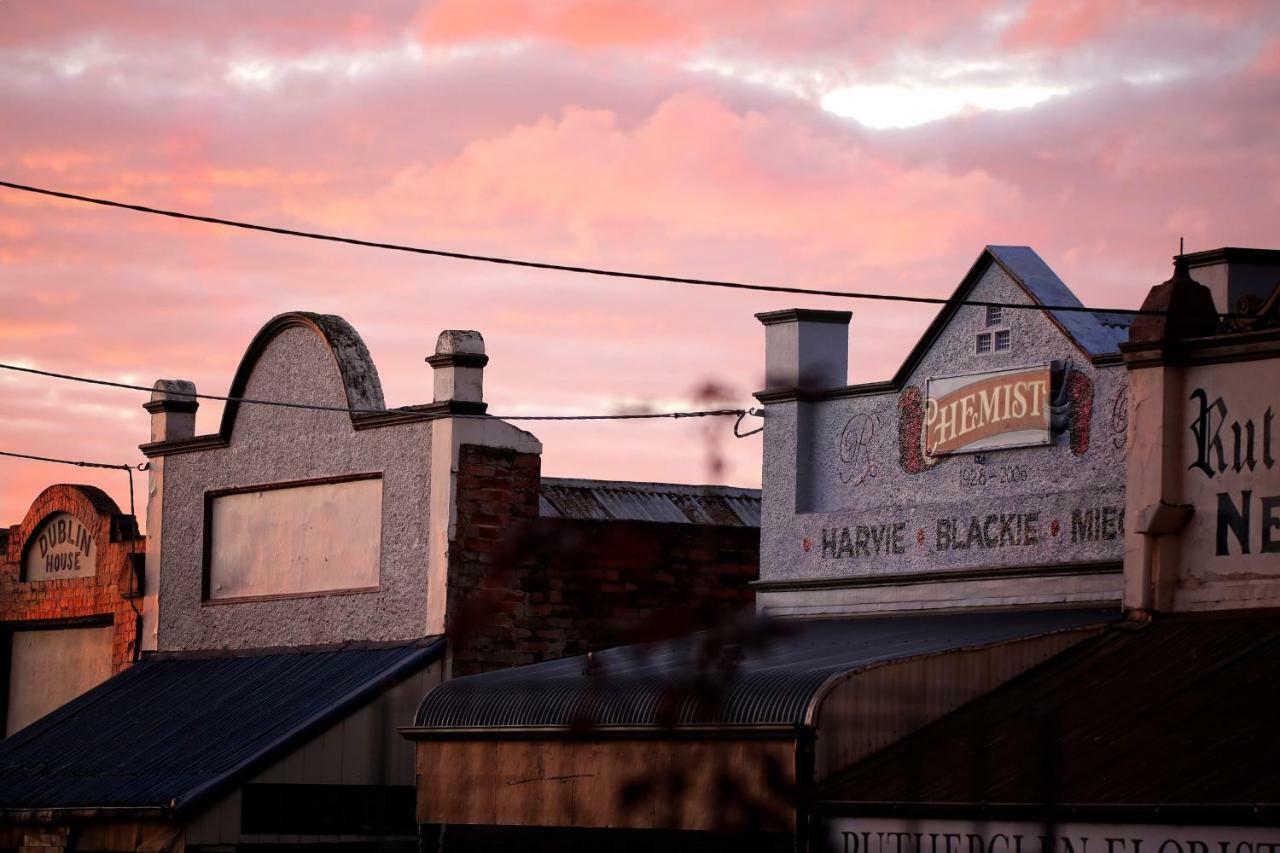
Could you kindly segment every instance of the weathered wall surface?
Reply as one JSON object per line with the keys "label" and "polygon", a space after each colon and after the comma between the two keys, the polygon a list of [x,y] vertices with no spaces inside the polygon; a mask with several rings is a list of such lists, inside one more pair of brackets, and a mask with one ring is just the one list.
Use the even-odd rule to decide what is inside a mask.
{"label": "weathered wall surface", "polygon": [[[42,650],[61,662],[58,670],[36,670],[28,674],[45,684],[29,685],[14,683],[12,673],[6,695],[16,695],[24,722],[35,712],[38,716],[113,673],[125,668],[133,660],[137,638],[137,615],[132,605],[141,606],[141,600],[129,598],[137,589],[131,555],[145,552],[145,540],[136,534],[136,525],[103,491],[91,486],[59,484],[49,487],[33,502],[23,522],[0,532],[0,624],[5,639],[3,654],[8,660],[16,644],[39,659]],[[38,546],[38,538],[50,517],[68,514],[92,537],[94,573],[82,576],[35,580],[24,579],[22,559]],[[98,631],[86,643],[64,642],[34,635],[38,632],[78,631],[77,638],[87,638],[86,630]],[[20,664],[17,675],[20,681],[25,670]],[[69,695],[64,688],[73,684],[76,689]]]}
{"label": "weathered wall surface", "polygon": [[[1124,520],[1126,372],[1122,367],[1099,367],[1041,311],[1005,310],[1001,327],[1010,331],[1010,350],[982,355],[975,353],[975,334],[988,330],[984,307],[959,308],[900,389],[811,402],[771,403],[766,423],[761,579],[766,583],[818,579],[868,579],[1121,561]],[[1041,365],[1058,360],[1070,365],[1065,391],[1068,407],[1048,445],[929,457],[922,447],[928,379]],[[1031,304],[1031,298],[995,263],[988,268],[969,295],[973,299]],[[1119,599],[1119,577],[1084,595],[1095,600]],[[984,603],[1030,603],[1007,586]],[[1030,600],[1056,601],[1059,592],[1051,587],[1034,591]]]}
{"label": "weathered wall surface", "polygon": [[[162,650],[263,647],[368,640],[410,639],[427,634],[428,504],[430,495],[432,423],[423,421],[356,430],[348,413],[247,405],[239,406],[227,446],[166,455],[158,648]],[[340,594],[326,593],[247,600],[205,601],[203,595],[206,496],[217,491],[356,476],[380,475],[383,488],[380,540],[362,544],[381,553],[376,589]],[[351,405],[333,348],[312,327],[293,324],[280,330],[262,349],[243,391],[245,397],[345,407]],[[365,354],[352,362],[381,405],[376,372]],[[285,527],[300,520],[279,512],[275,520]]]}
{"label": "weathered wall surface", "polygon": [[[1219,363],[1227,355],[1241,356],[1242,342],[1224,338],[1201,349],[1202,363],[1190,366],[1166,365],[1132,370],[1134,442],[1149,435],[1129,467],[1132,494],[1130,513],[1138,523],[1128,537],[1126,604],[1156,610],[1206,610],[1280,606],[1280,359],[1274,339],[1270,342],[1271,357]],[[1173,516],[1176,507],[1190,508],[1184,526],[1162,522],[1160,516]]]}
{"label": "weathered wall surface", "polygon": [[537,455],[464,444],[460,452],[456,535],[450,546],[449,587],[449,637],[453,676],[563,657],[632,641],[672,635],[698,626],[754,601],[749,584],[758,574],[759,531],[754,528],[627,521],[595,522],[538,518],[540,460]]}
{"label": "weathered wall surface", "polygon": [[418,819],[422,823],[534,826],[660,828],[711,831],[786,831],[794,828],[794,809],[788,799],[795,790],[796,743],[791,739],[627,740],[621,738],[596,740],[428,741],[417,743]]}

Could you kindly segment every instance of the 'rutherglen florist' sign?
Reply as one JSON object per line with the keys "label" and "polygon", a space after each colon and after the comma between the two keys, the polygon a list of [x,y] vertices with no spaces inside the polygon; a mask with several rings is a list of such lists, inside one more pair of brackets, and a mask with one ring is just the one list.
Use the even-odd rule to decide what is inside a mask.
{"label": "'rutherglen florist' sign", "polygon": [[852,819],[831,820],[828,838],[832,853],[1276,853],[1280,845],[1280,831],[1273,828],[1132,824],[1103,824],[1061,823],[1049,827],[1041,823],[946,820]]}
{"label": "'rutherglen florist' sign", "polygon": [[929,380],[925,416],[926,454],[935,456],[1046,444],[1050,443],[1050,400],[1051,374],[1049,365]]}

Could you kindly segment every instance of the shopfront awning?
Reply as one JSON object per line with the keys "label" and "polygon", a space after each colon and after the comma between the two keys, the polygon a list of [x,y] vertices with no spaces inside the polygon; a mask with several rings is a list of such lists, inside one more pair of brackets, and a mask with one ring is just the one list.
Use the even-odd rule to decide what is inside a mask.
{"label": "shopfront awning", "polygon": [[854,815],[960,816],[970,820],[1020,817],[1071,819],[1277,824],[1280,819],[1280,740],[1275,731],[1276,708],[1280,706],[1280,622],[1273,611],[1248,614],[1171,617],[1115,628],[1089,640],[833,777],[818,794],[827,813]]}
{"label": "shopfront awning", "polygon": [[264,653],[179,653],[155,655],[139,662],[0,743],[0,814],[17,815],[48,810],[89,814],[107,811],[171,815],[201,802],[284,755],[398,681],[428,665],[443,652],[441,637],[393,645],[355,645],[325,650],[293,650]]}
{"label": "shopfront awning", "polygon": [[850,672],[884,663],[991,645],[1102,624],[1120,618],[1116,610],[1071,610],[979,612],[767,623],[729,634],[703,633],[657,644],[613,648],[602,652],[451,680],[427,693],[416,715],[415,727],[424,730],[450,730],[646,727],[713,724],[741,726],[797,725],[810,722],[813,701],[828,682]]}

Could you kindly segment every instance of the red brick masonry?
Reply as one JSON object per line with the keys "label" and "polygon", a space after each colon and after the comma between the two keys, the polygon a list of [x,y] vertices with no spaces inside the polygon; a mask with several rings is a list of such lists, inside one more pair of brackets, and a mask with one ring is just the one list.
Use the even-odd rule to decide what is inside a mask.
{"label": "red brick masonry", "polygon": [[[140,595],[132,601],[128,596],[141,591],[131,555],[136,553],[136,564],[141,567],[146,540],[138,535],[134,517],[121,512],[113,500],[100,489],[86,485],[58,484],[45,489],[30,507],[22,523],[0,530],[0,627],[6,632],[27,627],[55,627],[99,620],[113,625],[113,672],[119,672],[132,662],[138,637],[137,616],[133,606],[143,607]],[[94,533],[98,567],[95,576],[30,582],[21,580],[23,552],[29,538],[51,513],[68,512]]]}
{"label": "red brick masonry", "polygon": [[758,577],[759,528],[635,521],[589,521],[539,518],[540,460],[538,455],[468,445],[461,447],[457,485],[457,527],[450,548],[447,626],[453,676],[457,676],[573,655],[620,644],[677,635],[709,624],[755,602],[749,583]]}

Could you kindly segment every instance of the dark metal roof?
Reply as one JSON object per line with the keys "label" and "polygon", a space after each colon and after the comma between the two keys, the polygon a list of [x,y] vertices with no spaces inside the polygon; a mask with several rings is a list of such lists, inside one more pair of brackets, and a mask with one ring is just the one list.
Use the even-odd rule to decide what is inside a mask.
{"label": "dark metal roof", "polygon": [[456,679],[428,692],[414,720],[419,727],[478,729],[516,727],[641,726],[711,723],[737,725],[802,724],[810,702],[828,678],[880,662],[991,644],[1112,621],[1120,616],[1115,610],[1024,610],[808,621],[776,622],[743,634],[733,646],[717,641],[716,634],[704,633],[656,644],[615,648],[594,654],[590,661],[581,656]]}
{"label": "dark metal roof", "polygon": [[[1039,303],[1045,305],[1081,307],[1082,303],[1068,287],[1034,250],[1026,246],[991,246],[985,247],[1009,274]],[[1111,313],[1099,314],[1076,312],[1049,311],[1058,325],[1092,356],[1118,352],[1119,344],[1128,340],[1128,327],[1132,316]]]}
{"label": "dark metal roof", "polygon": [[1280,621],[1273,615],[1156,622],[1145,628],[1111,630],[1073,648],[859,764],[828,784],[821,799],[848,803],[1066,805],[1086,807],[1234,804],[1280,804],[1280,743],[1275,720],[1280,701]]}
{"label": "dark metal roof", "polygon": [[582,479],[542,478],[539,515],[548,518],[607,521],[618,520],[758,527],[760,523],[761,494],[759,490],[721,486],[704,486]]}
{"label": "dark metal roof", "polygon": [[437,638],[390,647],[276,652],[237,656],[159,656],[141,661],[0,743],[0,810],[128,808],[184,808],[279,757],[409,673],[416,671],[438,656],[444,640]]}

